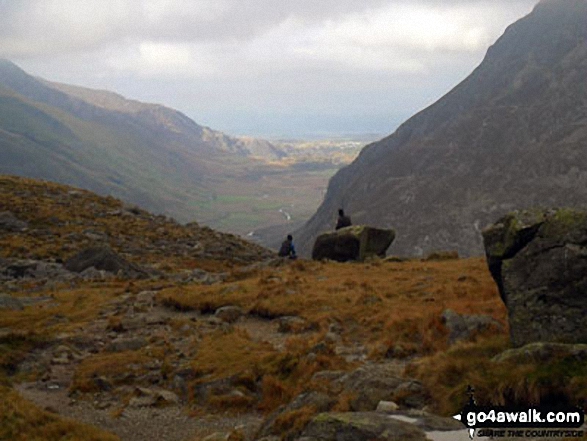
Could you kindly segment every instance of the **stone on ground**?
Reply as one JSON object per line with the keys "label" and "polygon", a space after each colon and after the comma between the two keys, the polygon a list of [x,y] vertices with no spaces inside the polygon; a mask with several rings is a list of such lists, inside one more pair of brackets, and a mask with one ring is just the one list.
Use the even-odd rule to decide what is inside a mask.
{"label": "stone on ground", "polygon": [[364,261],[366,258],[375,256],[384,257],[387,250],[395,238],[395,231],[391,229],[381,229],[365,226],[352,226],[340,229],[334,232],[325,233],[317,237],[313,248],[312,255],[313,260],[320,260],[327,259],[341,262],[350,261]]}

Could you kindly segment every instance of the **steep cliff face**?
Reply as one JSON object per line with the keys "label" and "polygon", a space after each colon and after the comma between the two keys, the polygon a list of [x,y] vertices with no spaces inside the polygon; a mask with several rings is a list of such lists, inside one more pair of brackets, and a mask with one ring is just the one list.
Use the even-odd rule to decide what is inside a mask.
{"label": "steep cliff face", "polygon": [[332,178],[324,202],[316,213],[297,235],[300,248],[307,253],[317,233],[333,228],[337,208],[342,207],[353,217],[354,223],[364,223],[379,227],[396,229],[398,235],[390,253],[417,255],[435,249],[456,249],[463,255],[482,254],[481,228],[511,209],[535,206],[587,206],[587,25],[587,0],[550,0],[539,3],[532,13],[509,27],[501,38],[489,49],[483,62],[471,75],[436,103],[411,118],[389,137],[366,147],[355,161]]}

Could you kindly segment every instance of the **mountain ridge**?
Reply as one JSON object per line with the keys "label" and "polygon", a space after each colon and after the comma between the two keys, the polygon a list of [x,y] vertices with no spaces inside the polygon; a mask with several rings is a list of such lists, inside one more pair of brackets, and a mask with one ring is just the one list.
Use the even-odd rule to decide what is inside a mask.
{"label": "mountain ridge", "polygon": [[186,222],[205,215],[191,207],[205,202],[214,191],[214,180],[234,174],[233,168],[255,164],[253,155],[277,157],[279,152],[267,141],[241,140],[199,125],[181,112],[156,104],[147,104],[127,99],[116,93],[54,83],[33,77],[8,60],[0,60],[0,144],[0,173],[40,178],[83,187],[104,194],[112,194],[156,212],[171,214]]}
{"label": "mountain ridge", "polygon": [[315,215],[297,234],[302,251],[308,253],[317,234],[333,227],[337,209],[343,206],[355,222],[397,228],[398,238],[392,248],[394,253],[418,255],[437,249],[456,249],[464,255],[482,254],[480,229],[509,210],[537,205],[586,205],[587,164],[581,153],[587,139],[587,94],[582,79],[587,76],[587,31],[584,26],[587,16],[587,1],[572,0],[568,2],[541,2],[532,13],[510,26],[488,51],[482,63],[464,80],[438,101],[409,119],[391,135],[366,147],[355,161],[332,177],[324,202]]}

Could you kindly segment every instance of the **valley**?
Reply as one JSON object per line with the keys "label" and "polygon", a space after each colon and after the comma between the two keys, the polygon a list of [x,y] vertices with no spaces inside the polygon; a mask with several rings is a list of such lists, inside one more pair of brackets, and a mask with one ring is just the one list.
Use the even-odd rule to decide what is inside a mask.
{"label": "valley", "polygon": [[198,124],[180,112],[163,106],[130,100],[112,92],[56,83],[33,77],[9,61],[0,59],[0,173],[49,180],[88,189],[104,195],[111,195],[159,214],[165,214],[185,223],[195,220],[216,229],[252,238],[271,247],[281,239],[282,233],[299,227],[313,214],[321,202],[329,179],[341,167],[350,163],[367,142],[377,139],[377,134],[331,140],[281,140],[269,141],[246,137],[233,137]]}
{"label": "valley", "polygon": [[276,248],[286,235],[298,228],[310,218],[322,201],[330,178],[342,167],[353,161],[365,144],[364,138],[359,141],[351,139],[307,141],[271,141],[279,153],[279,159],[258,157],[241,167],[235,166],[234,173],[229,179],[219,178],[215,183],[214,191],[206,196],[206,200],[195,202],[192,206],[193,212],[200,213],[199,221],[216,229],[241,235],[266,246]]}
{"label": "valley", "polygon": [[[11,61],[0,59],[0,441],[467,441],[489,420],[465,421],[471,410],[560,411],[580,416],[570,427],[523,427],[528,441],[586,440],[587,382],[587,159],[587,0],[540,0],[531,13],[509,26],[469,77],[386,136],[374,133],[303,139],[262,139],[224,134],[164,105],[136,101],[108,91],[52,82],[27,73]],[[296,33],[294,53],[321,75],[313,98],[322,110],[315,122],[297,87],[309,87],[310,72],[289,76],[283,64],[265,57],[287,49],[288,32],[302,23],[279,20],[278,44],[266,46],[258,40],[244,52],[270,71],[248,91],[241,63],[229,105],[215,96],[210,113],[243,112],[261,134],[257,114],[297,129],[297,118],[306,119],[308,133],[329,133],[329,122],[369,118],[386,97],[375,89],[363,96],[352,73],[324,78],[349,44],[363,56],[370,37],[351,33],[350,26],[335,27],[326,14],[310,37]],[[135,90],[158,72],[186,86],[182,63],[194,67],[195,46],[146,45],[136,50],[155,65],[138,63]],[[328,82],[357,109],[332,112],[319,92]],[[312,42],[324,32],[335,36],[326,70]],[[234,72],[221,62],[222,69],[189,73],[222,85]],[[376,85],[387,87],[387,69],[378,60],[363,73]],[[297,252],[278,257],[276,248],[291,233]],[[352,225],[333,231],[339,207],[352,217]],[[295,118],[278,97],[309,111]],[[473,53],[460,32],[453,43],[468,56]],[[378,41],[391,46],[387,14]],[[277,94],[282,75],[293,87],[286,96]],[[421,75],[416,65],[407,64],[402,79]],[[340,17],[369,19],[367,15],[347,11]],[[443,49],[427,48],[426,55],[455,50],[449,45]],[[165,32],[166,39],[185,29],[175,25]],[[515,441],[519,433],[504,433],[499,441]],[[154,8],[142,20],[161,20]],[[262,93],[274,94],[266,103],[255,99]],[[163,13],[174,2],[161,2]]]}

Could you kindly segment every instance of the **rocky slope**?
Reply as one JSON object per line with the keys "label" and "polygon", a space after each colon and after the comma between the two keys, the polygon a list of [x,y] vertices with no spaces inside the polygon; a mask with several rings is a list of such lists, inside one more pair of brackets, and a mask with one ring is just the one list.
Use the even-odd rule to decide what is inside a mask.
{"label": "rocky slope", "polygon": [[[469,439],[461,425],[449,417],[461,409],[469,383],[477,387],[479,403],[542,400],[542,396],[573,402],[587,394],[584,347],[573,360],[556,348],[550,356],[541,352],[540,364],[522,354],[503,352],[509,347],[505,308],[483,258],[459,259],[447,254],[424,260],[377,259],[355,264],[273,259],[266,250],[195,224],[182,226],[169,219],[82,190],[23,178],[0,177],[0,439],[39,439],[57,441],[67,437],[99,441],[160,439],[183,441],[233,440],[237,441],[407,439]],[[491,359],[503,353],[503,362]]]}
{"label": "rocky slope", "polygon": [[318,233],[333,228],[337,209],[343,207],[357,223],[396,229],[398,234],[391,253],[418,255],[434,249],[456,249],[463,255],[482,254],[480,229],[512,209],[534,206],[586,206],[587,202],[587,92],[584,80],[587,76],[587,2],[580,0],[551,1],[541,1],[530,15],[510,26],[502,37],[489,49],[483,62],[470,76],[437,102],[410,119],[390,136],[365,148],[359,158],[332,178],[324,201],[318,211],[296,236],[301,250],[308,253]]}
{"label": "rocky slope", "polygon": [[273,253],[266,249],[229,234],[220,233],[194,223],[184,226],[167,217],[153,215],[135,206],[126,204],[111,197],[105,198],[87,191],[52,183],[0,175],[0,258],[62,263],[79,252],[90,247],[103,246],[109,247],[132,263],[150,267],[157,271],[175,273],[181,270],[200,268],[217,271],[225,271],[234,266],[250,264],[272,257]]}

